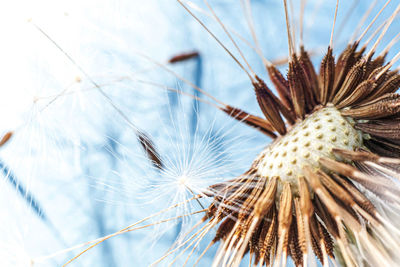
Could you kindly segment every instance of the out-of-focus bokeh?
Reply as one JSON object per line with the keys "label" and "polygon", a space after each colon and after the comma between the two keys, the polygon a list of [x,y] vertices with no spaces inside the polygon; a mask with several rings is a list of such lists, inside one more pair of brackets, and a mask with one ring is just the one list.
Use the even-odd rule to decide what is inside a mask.
{"label": "out-of-focus bokeh", "polygon": [[[269,141],[263,134],[231,119],[212,105],[172,91],[179,90],[209,102],[213,101],[192,88],[189,83],[195,84],[223,102],[261,116],[247,75],[212,37],[177,1],[153,0],[138,0],[38,1],[11,1],[3,4],[0,13],[0,135],[13,130],[13,137],[0,150],[0,266],[61,266],[88,246],[84,246],[67,252],[63,250],[113,233],[137,221],[183,201],[215,182],[228,180],[246,171],[257,154]],[[147,266],[166,253],[171,246],[181,246],[182,238],[201,217],[198,213],[111,238],[79,257],[71,266]],[[286,72],[287,42],[283,0],[251,0],[252,20],[264,56],[273,62],[283,61],[279,69]],[[254,71],[268,81],[262,61],[253,48],[254,44],[241,1],[216,0],[209,3],[230,32]],[[304,43],[317,67],[329,42],[336,1],[309,0],[306,5],[304,15]],[[373,1],[340,1],[334,41],[336,54],[346,46]],[[238,52],[202,0],[183,1],[235,56],[243,62]],[[149,136],[163,160],[164,170],[160,171],[149,162],[137,138],[138,130]],[[146,225],[201,210],[200,202],[192,201],[153,217],[140,225]],[[297,45],[299,41],[300,1],[289,1]],[[197,50],[199,57],[175,64],[165,64],[172,56]],[[379,48],[380,52],[399,31],[400,24],[396,18]],[[193,264],[212,238],[212,230],[194,251],[189,262]],[[364,38],[368,39],[393,9],[393,2]],[[203,258],[198,266],[210,266],[216,245]],[[367,21],[371,21],[385,1],[378,1]],[[183,248],[159,263],[167,267]],[[180,267],[191,252],[191,247],[175,262]],[[400,47],[396,44],[387,57],[393,57]],[[365,22],[358,34],[367,27]]]}

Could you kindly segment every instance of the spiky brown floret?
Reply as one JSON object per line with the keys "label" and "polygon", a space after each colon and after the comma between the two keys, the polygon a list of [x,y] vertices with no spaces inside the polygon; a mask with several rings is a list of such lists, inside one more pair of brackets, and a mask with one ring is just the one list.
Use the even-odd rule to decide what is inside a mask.
{"label": "spiky brown floret", "polygon": [[[388,229],[392,227],[371,198],[378,198],[395,205],[400,203],[398,197],[400,190],[395,179],[400,177],[400,96],[395,93],[400,85],[400,74],[385,67],[384,55],[376,58],[364,54],[365,46],[358,50],[358,42],[347,47],[339,56],[336,63],[330,46],[321,63],[319,75],[315,70],[305,49],[301,47],[299,56],[295,54],[289,64],[287,79],[272,64],[266,67],[279,96],[275,96],[262,79],[255,77],[254,87],[258,103],[266,119],[259,118],[228,106],[225,111],[233,117],[259,129],[278,141],[312,113],[328,106],[337,108],[343,117],[362,135],[361,145],[346,149],[333,147],[331,157],[320,157],[316,159],[318,168],[313,162],[302,161],[302,173],[297,175],[297,183],[279,176],[270,176],[259,169],[263,158],[257,158],[248,172],[240,177],[225,183],[211,186],[207,195],[215,197],[207,216],[210,223],[219,226],[214,242],[224,241],[220,254],[216,260],[216,264],[237,265],[248,251],[254,258],[254,264],[264,265],[285,263],[289,255],[298,267],[313,260],[315,255],[324,265],[337,257],[345,264],[351,266],[365,263],[374,264],[394,264],[398,256],[393,254],[400,246]],[[354,249],[364,252],[358,256]]]}

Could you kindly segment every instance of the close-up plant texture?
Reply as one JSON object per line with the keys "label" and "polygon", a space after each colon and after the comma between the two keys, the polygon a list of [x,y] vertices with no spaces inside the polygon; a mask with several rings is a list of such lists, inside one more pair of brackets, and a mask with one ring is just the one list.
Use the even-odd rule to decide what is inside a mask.
{"label": "close-up plant texture", "polygon": [[0,266],[32,267],[43,266],[382,266],[400,266],[400,96],[398,92],[400,85],[400,4],[398,0],[236,0],[185,0],[169,1],[149,0],[51,1],[10,1],[0,12],[2,33],[0,66],[2,81],[0,104],[2,119],[0,134]]}

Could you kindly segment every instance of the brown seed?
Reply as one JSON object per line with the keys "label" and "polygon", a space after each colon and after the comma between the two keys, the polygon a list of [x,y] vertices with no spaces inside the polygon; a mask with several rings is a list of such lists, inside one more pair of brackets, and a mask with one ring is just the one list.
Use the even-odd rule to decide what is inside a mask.
{"label": "brown seed", "polygon": [[342,84],[349,71],[356,60],[355,57],[355,51],[358,46],[358,43],[352,43],[354,44],[349,44],[344,51],[340,54],[336,65],[335,72],[335,79],[334,88],[330,96],[330,99],[332,99],[334,94],[338,91]]}
{"label": "brown seed", "polygon": [[168,61],[170,63],[176,63],[188,60],[190,59],[199,57],[199,52],[195,51],[192,52],[184,53],[171,57]]}
{"label": "brown seed", "polygon": [[362,105],[363,106],[353,108],[346,110],[342,111],[342,115],[351,117],[357,119],[376,119],[388,117],[400,113],[400,96],[397,94],[386,94],[378,99]]}
{"label": "brown seed", "polygon": [[143,132],[138,132],[137,135],[138,140],[154,167],[155,167],[162,170],[163,166],[160,156],[155,147],[154,144],[150,138]]}
{"label": "brown seed", "polygon": [[331,93],[333,89],[335,74],[335,62],[334,58],[332,54],[332,50],[329,46],[326,54],[321,63],[319,77],[319,91],[320,89],[319,98],[320,96],[319,102],[325,105],[328,101],[328,98]]}
{"label": "brown seed", "polygon": [[335,95],[335,96],[332,101],[335,105],[341,102],[349,93],[353,91],[362,80],[366,72],[366,68],[367,62],[366,60],[362,59],[353,66],[350,71],[346,76],[342,85]]}
{"label": "brown seed", "polygon": [[259,130],[263,133],[271,137],[272,138],[276,138],[276,135],[272,132],[274,132],[274,130],[271,124],[266,120],[257,116],[253,115],[250,114],[240,109],[239,109],[228,105],[221,109],[223,111],[231,117],[239,121],[246,123],[246,124]]}
{"label": "brown seed", "polygon": [[291,99],[289,86],[288,82],[277,68],[273,65],[269,65],[268,67],[267,65],[267,70],[272,83],[273,83],[279,95],[282,102],[287,108],[288,110],[292,110],[293,109],[293,105]]}
{"label": "brown seed", "polygon": [[13,134],[13,132],[9,131],[11,132],[8,132],[1,138],[0,143],[0,147],[7,143],[11,138]]}
{"label": "brown seed", "polygon": [[392,120],[388,119],[390,120],[369,121],[364,123],[356,123],[355,128],[363,131],[372,135],[388,139],[399,140],[400,140],[400,120]]}

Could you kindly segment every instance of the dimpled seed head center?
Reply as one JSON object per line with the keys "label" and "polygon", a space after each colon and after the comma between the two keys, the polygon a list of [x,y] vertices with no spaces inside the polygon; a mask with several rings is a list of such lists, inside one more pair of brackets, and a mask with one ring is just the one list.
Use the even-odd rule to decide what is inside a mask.
{"label": "dimpled seed head center", "polygon": [[326,107],[313,113],[301,122],[296,124],[285,136],[273,143],[262,152],[258,159],[258,175],[265,177],[278,177],[282,181],[287,181],[297,188],[297,177],[303,176],[303,166],[308,165],[316,168],[320,167],[319,158],[324,157],[334,159],[338,159],[332,152],[332,148],[338,148],[350,150],[354,150],[362,146],[362,142],[361,133],[354,129],[351,121],[343,117],[335,107]]}

